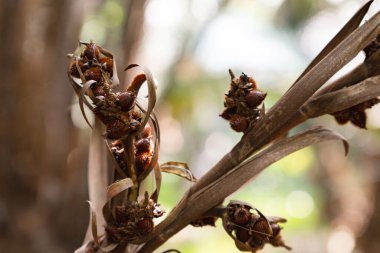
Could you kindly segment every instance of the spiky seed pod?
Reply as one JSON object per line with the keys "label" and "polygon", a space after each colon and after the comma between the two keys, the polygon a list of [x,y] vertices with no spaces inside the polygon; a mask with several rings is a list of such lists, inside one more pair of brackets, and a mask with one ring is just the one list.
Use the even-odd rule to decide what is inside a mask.
{"label": "spiky seed pod", "polygon": [[82,54],[84,58],[89,59],[87,60],[99,59],[100,51],[98,47],[95,43],[89,42],[91,43],[86,44],[85,48]]}
{"label": "spiky seed pod", "polygon": [[267,94],[259,90],[252,90],[246,95],[245,100],[245,101],[248,107],[252,108],[251,109],[255,108],[261,104],[264,100]]}
{"label": "spiky seed pod", "polygon": [[247,225],[251,219],[251,214],[248,209],[247,209],[243,207],[240,207],[234,212],[233,217],[233,222],[234,222],[239,225]]}
{"label": "spiky seed pod", "polygon": [[249,120],[245,117],[241,116],[237,114],[233,115],[230,120],[230,125],[232,129],[238,132],[243,132],[247,130],[249,126]]}
{"label": "spiky seed pod", "polygon": [[145,153],[140,153],[136,155],[135,160],[135,165],[138,172],[140,174],[144,171],[146,170],[150,163],[152,158],[152,154],[149,152],[143,152]]}
{"label": "spiky seed pod", "polygon": [[109,57],[104,57],[100,59],[99,62],[102,68],[112,76],[113,74],[113,59]]}
{"label": "spiky seed pod", "polygon": [[122,111],[129,111],[133,107],[135,100],[135,95],[129,92],[122,92],[117,95],[117,101],[120,106]]}
{"label": "spiky seed pod", "polygon": [[141,138],[135,143],[136,151],[137,154],[145,152],[150,152],[151,150],[151,142],[149,138]]}
{"label": "spiky seed pod", "polygon": [[109,139],[118,139],[122,137],[127,133],[128,129],[128,128],[125,124],[125,123],[120,120],[117,120],[117,119],[107,123],[106,128],[106,137]]}
{"label": "spiky seed pod", "polygon": [[251,234],[250,234],[248,229],[238,227],[237,229],[236,227],[236,238],[240,241],[244,243],[248,241],[251,238]]}
{"label": "spiky seed pod", "polygon": [[146,235],[152,232],[153,230],[154,224],[152,220],[152,218],[147,217],[138,221],[136,226],[137,226],[138,231],[143,235]]}
{"label": "spiky seed pod", "polygon": [[84,76],[87,81],[92,80],[96,80],[94,81],[99,82],[101,80],[102,74],[101,69],[98,67],[92,67],[84,71]]}

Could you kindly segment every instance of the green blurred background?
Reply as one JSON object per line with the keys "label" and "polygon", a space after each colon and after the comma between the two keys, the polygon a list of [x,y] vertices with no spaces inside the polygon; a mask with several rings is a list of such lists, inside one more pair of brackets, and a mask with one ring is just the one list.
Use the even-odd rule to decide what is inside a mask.
{"label": "green blurred background", "polygon": [[[119,74],[125,87],[132,75],[126,75],[120,70],[130,63],[138,63],[149,67],[158,81],[158,103],[156,111],[162,132],[160,162],[173,161],[186,162],[197,177],[201,176],[238,142],[242,135],[232,131],[227,122],[218,117],[223,108],[223,96],[229,85],[228,67],[238,74],[243,72],[254,77],[260,88],[269,94],[264,104],[269,109],[290,86],[311,60],[365,1],[353,0],[152,0],[86,0],[80,1],[26,0],[22,1],[2,0],[0,4],[0,52],[2,63],[0,70],[1,81],[0,108],[0,252],[71,252],[81,244],[88,222],[86,167],[90,132],[80,113],[75,96],[66,75],[67,60],[65,56],[76,48],[78,39],[86,41],[92,40],[114,53],[119,67]],[[348,253],[353,252],[380,252],[380,215],[380,105],[368,111],[368,131],[360,130],[350,125],[340,126],[329,115],[306,122],[291,132],[295,133],[315,125],[323,125],[342,133],[350,143],[350,152],[346,158],[340,143],[330,142],[302,150],[274,164],[226,200],[237,199],[251,203],[266,215],[281,216],[289,219],[282,234],[295,253],[308,252]],[[216,228],[187,228],[176,235],[156,252],[175,247],[182,252],[239,252],[218,221]],[[189,187],[189,183],[171,175],[163,175],[163,185],[159,201],[168,213]],[[365,56],[359,55],[333,79],[357,65]],[[380,1],[375,1],[366,19],[380,9]],[[286,252],[286,250],[266,246],[263,252]]]}

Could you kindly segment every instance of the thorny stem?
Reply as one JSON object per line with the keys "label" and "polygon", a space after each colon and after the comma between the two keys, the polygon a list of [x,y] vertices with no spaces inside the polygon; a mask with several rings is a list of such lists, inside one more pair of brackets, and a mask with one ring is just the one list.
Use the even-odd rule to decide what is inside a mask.
{"label": "thorny stem", "polygon": [[[243,136],[242,140],[197,182],[191,188],[187,193],[190,199],[187,201],[181,201],[177,206],[175,210],[180,210],[171,213],[162,223],[158,225],[155,231],[156,237],[146,243],[145,246],[138,252],[151,252],[161,245],[173,235],[185,227],[192,221],[200,217],[211,208],[216,205],[232,192],[228,188],[228,193],[223,191],[226,187],[221,187],[221,189],[215,189],[216,182],[221,185],[220,182],[228,182],[234,175],[238,176],[244,166],[239,166],[243,161],[268,144],[277,137],[286,134],[292,125],[296,125],[307,119],[300,117],[300,110],[303,104],[333,75],[353,58],[365,47],[380,34],[380,11],[377,14],[352,33],[306,74],[291,87],[284,95],[269,111],[247,134]],[[202,201],[197,201],[202,195],[208,198],[202,197]],[[351,101],[354,106],[356,101]]]}

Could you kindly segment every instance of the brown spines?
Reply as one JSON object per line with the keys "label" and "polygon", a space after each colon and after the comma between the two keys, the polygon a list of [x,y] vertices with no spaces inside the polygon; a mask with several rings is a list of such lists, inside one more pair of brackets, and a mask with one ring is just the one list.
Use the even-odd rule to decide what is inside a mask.
{"label": "brown spines", "polygon": [[254,79],[242,73],[239,78],[236,78],[232,71],[230,69],[231,80],[230,89],[225,95],[225,100],[224,102],[225,110],[219,115],[223,118],[229,121],[232,129],[238,132],[245,132],[255,124],[255,123],[264,112],[261,111],[264,109],[259,109],[258,107],[264,100],[267,94],[258,89],[256,83]]}

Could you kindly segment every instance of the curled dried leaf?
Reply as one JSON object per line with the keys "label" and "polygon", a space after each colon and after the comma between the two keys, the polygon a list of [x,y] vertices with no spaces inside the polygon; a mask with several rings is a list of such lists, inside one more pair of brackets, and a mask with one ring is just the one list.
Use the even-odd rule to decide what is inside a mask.
{"label": "curled dried leaf", "polygon": [[196,178],[195,177],[190,170],[187,164],[186,163],[178,162],[166,162],[168,163],[161,164],[160,167],[161,172],[171,173],[186,179],[192,182],[196,182]]}
{"label": "curled dried leaf", "polygon": [[96,244],[97,245],[99,246],[98,236],[97,227],[97,220],[96,211],[92,202],[91,201],[87,201],[89,205],[90,209],[90,221],[93,240]]}
{"label": "curled dried leaf", "polygon": [[134,185],[132,180],[129,178],[124,178],[124,179],[117,181],[110,185],[107,190],[107,195],[108,199],[112,199],[113,198],[120,193],[130,188]]}

